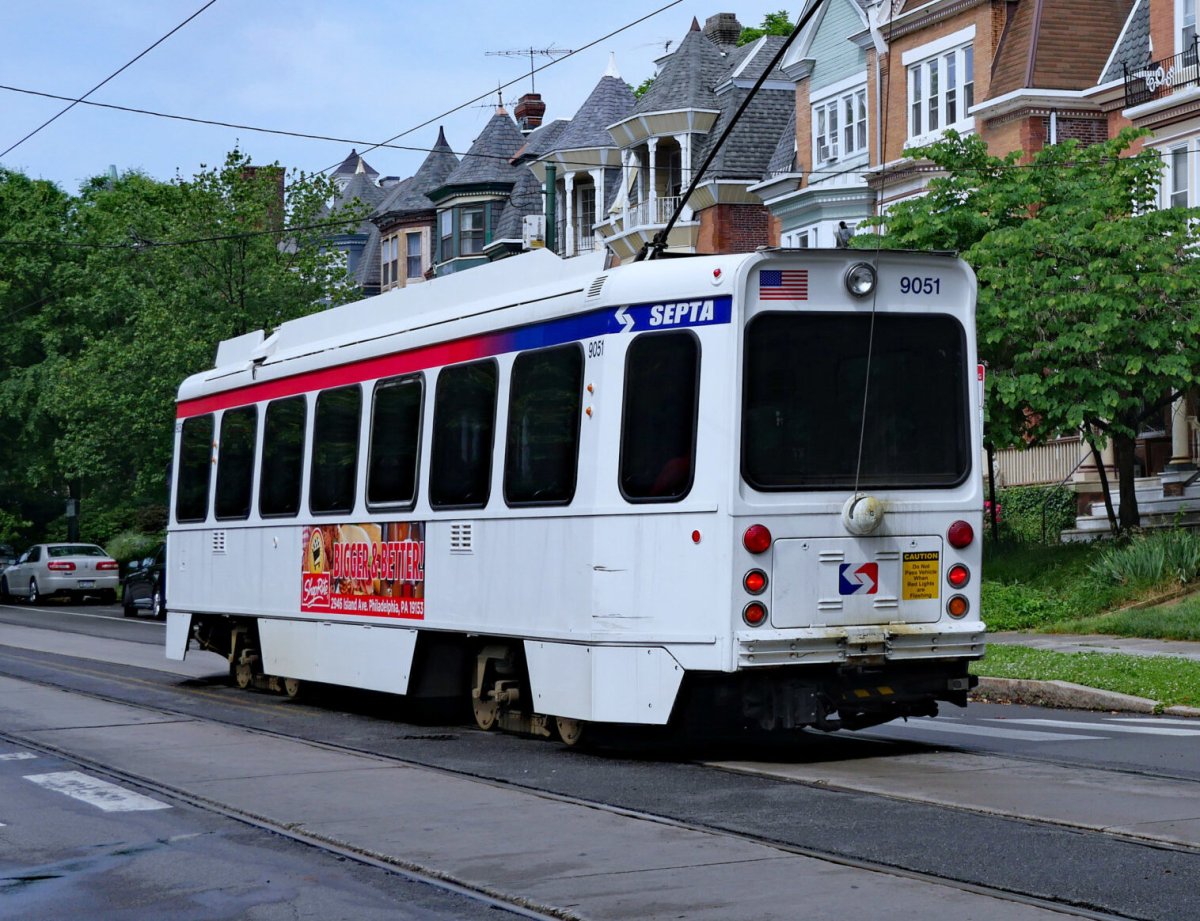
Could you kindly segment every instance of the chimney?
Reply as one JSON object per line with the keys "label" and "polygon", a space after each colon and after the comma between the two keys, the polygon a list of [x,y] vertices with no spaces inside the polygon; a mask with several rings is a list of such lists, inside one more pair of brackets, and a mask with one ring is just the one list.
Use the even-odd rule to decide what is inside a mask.
{"label": "chimney", "polygon": [[735,46],[743,28],[734,13],[718,13],[708,18],[703,29],[704,35],[721,48]]}
{"label": "chimney", "polygon": [[520,98],[513,113],[522,132],[527,133],[541,126],[546,107],[539,93],[527,93]]}

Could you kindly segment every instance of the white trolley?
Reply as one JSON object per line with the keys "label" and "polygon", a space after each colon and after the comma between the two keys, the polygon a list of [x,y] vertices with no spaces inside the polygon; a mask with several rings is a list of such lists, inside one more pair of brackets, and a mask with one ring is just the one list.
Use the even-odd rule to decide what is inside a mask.
{"label": "white trolley", "polygon": [[191,641],[227,656],[237,683],[297,692],[303,682],[320,682],[426,698],[469,698],[478,722],[577,739],[584,724],[729,723],[766,729],[863,727],[903,716],[936,714],[939,700],[963,706],[972,683],[967,664],[985,651],[978,593],[982,537],[981,388],[976,378],[974,274],[954,256],[928,253],[796,250],[647,261],[604,270],[598,256],[562,260],[544,249],[323,312],[219,344],[214,369],[190,377],[179,389],[168,554],[167,656],[182,659]]}

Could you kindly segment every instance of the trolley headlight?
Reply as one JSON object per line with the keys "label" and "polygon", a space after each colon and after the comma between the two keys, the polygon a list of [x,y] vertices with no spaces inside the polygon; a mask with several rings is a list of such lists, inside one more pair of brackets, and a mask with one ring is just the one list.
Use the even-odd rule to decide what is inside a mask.
{"label": "trolley headlight", "polygon": [[874,291],[877,280],[876,270],[869,263],[856,263],[847,270],[845,277],[845,285],[847,290],[852,296],[860,298],[868,296]]}

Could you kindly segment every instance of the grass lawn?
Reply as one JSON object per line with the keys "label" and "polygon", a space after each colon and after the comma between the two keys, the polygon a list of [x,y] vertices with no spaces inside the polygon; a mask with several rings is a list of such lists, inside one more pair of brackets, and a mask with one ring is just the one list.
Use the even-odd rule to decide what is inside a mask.
{"label": "grass lawn", "polygon": [[1098,653],[1061,653],[1018,646],[990,645],[984,660],[971,664],[972,673],[980,676],[1042,680],[1059,680],[1155,700],[1166,706],[1180,705],[1200,706],[1200,662],[1160,656],[1153,657]]}

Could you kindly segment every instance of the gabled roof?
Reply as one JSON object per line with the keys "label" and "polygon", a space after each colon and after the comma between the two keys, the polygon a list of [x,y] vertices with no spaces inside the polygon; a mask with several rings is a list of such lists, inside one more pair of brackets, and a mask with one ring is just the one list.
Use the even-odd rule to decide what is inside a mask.
{"label": "gabled roof", "polygon": [[1136,0],[1114,52],[1098,83],[1102,84],[1124,79],[1124,65],[1133,70],[1139,69],[1152,60],[1150,34],[1149,0]]}
{"label": "gabled roof", "polygon": [[427,197],[428,193],[442,186],[460,163],[447,141],[443,131],[440,127],[437,141],[415,174],[391,189],[372,216],[377,219],[435,209],[435,204]]}
{"label": "gabled roof", "polygon": [[600,80],[576,113],[551,150],[576,150],[615,147],[614,141],[606,127],[626,118],[633,113],[638,101],[626,83],[621,78],[605,74]]}
{"label": "gabled roof", "polygon": [[994,98],[1025,88],[1081,90],[1095,86],[1130,13],[1134,0],[1024,0],[1013,8],[993,62],[990,96]]}
{"label": "gabled roof", "polygon": [[763,178],[768,179],[778,174],[796,172],[796,114],[794,105],[787,123],[768,162],[768,166]]}
{"label": "gabled roof", "polygon": [[483,183],[516,182],[520,170],[510,162],[515,155],[526,143],[526,139],[513,120],[504,109],[500,107],[489,121],[463,158],[461,162],[435,191],[439,191],[448,187]]}
{"label": "gabled roof", "polygon": [[728,74],[728,64],[726,56],[700,30],[696,22],[686,35],[676,50],[665,59],[660,70],[647,92],[636,102],[635,113],[641,113],[687,109],[718,109],[714,89]]}

